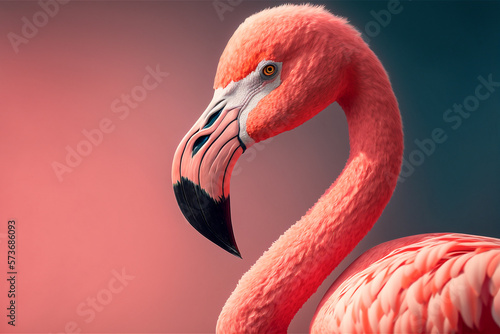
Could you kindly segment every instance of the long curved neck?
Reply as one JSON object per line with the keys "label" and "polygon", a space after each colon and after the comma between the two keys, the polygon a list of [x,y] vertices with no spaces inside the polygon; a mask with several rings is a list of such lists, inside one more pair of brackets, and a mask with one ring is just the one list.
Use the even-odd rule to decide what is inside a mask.
{"label": "long curved neck", "polygon": [[294,315],[325,279],[342,260],[350,252],[372,227],[389,200],[395,187],[401,164],[403,145],[401,119],[396,100],[383,67],[371,51],[366,51],[356,63],[351,76],[357,79],[350,82],[349,94],[337,100],[346,113],[350,138],[350,156],[344,169],[339,177],[304,217],[289,229],[272,245],[240,280],[237,287],[224,306],[217,325],[217,333],[273,333],[286,331]]}

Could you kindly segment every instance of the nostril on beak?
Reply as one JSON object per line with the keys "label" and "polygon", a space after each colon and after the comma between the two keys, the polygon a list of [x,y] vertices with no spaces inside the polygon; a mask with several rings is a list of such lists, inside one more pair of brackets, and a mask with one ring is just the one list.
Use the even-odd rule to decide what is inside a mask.
{"label": "nostril on beak", "polygon": [[[194,142],[192,156],[194,156],[201,148],[207,141],[209,137],[209,135],[203,135],[196,139],[195,144]],[[205,129],[208,128],[213,125],[220,115],[224,107],[222,107],[208,118],[207,122],[203,128],[201,129]]]}
{"label": "nostril on beak", "polygon": [[205,135],[203,136],[199,136],[201,137],[197,138],[193,146],[193,150],[192,155],[193,157],[201,148],[207,141],[209,137],[209,135]]}
{"label": "nostril on beak", "polygon": [[221,113],[223,109],[222,107],[221,109],[216,112],[210,116],[208,120],[206,125],[202,128],[204,129],[210,127],[217,119]]}

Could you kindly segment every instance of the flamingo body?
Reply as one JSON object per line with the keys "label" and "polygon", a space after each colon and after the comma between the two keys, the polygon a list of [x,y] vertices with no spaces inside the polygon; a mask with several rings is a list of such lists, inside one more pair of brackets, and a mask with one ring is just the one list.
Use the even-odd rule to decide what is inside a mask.
{"label": "flamingo body", "polygon": [[[265,10],[250,17],[236,30],[222,54],[215,79],[213,100],[181,142],[174,156],[172,175],[176,197],[183,213],[192,226],[209,239],[231,253],[239,256],[232,230],[229,206],[229,182],[231,171],[239,156],[252,144],[299,126],[335,101],[343,108],[348,123],[350,142],[350,156],[342,173],[309,211],[274,243],[243,276],[224,306],[217,322],[217,333],[284,333],[296,313],[338,264],[346,257],[373,226],[392,196],[401,167],[403,151],[403,137],[401,115],[388,76],[379,60],[354,28],[344,19],[334,16],[323,8],[307,5],[284,5]],[[364,254],[339,277],[320,304],[311,325],[311,332],[324,333],[412,332],[417,333],[500,332],[500,239],[449,233],[413,236],[385,243]]]}
{"label": "flamingo body", "polygon": [[347,268],[331,287],[319,305],[311,325],[311,333],[442,333],[475,332],[495,333],[499,331],[500,315],[500,240],[486,237],[449,233],[416,235],[387,242],[367,251]]}

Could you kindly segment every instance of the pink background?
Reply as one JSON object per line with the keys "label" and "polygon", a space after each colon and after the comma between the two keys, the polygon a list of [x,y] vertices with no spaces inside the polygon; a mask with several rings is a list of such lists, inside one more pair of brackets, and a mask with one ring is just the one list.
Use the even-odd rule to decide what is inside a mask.
{"label": "pink background", "polygon": [[[235,235],[243,260],[230,255],[203,238],[185,221],[175,201],[170,178],[172,157],[178,143],[210,101],[217,62],[226,42],[239,23],[250,14],[269,6],[270,2],[244,2],[225,13],[221,22],[211,2],[72,2],[61,6],[58,13],[15,53],[7,38],[0,38],[0,173],[0,288],[0,332],[70,332],[72,324],[83,332],[213,332],[219,311],[240,277],[274,240],[305,213],[341,171],[348,155],[348,141],[345,117],[338,106],[331,106],[314,119],[292,132],[286,133],[242,156],[232,179],[231,203]],[[433,205],[427,194],[435,191],[422,175],[433,165],[429,162],[415,172],[414,178],[400,186],[379,222],[349,258],[348,263],[366,249],[389,239],[414,233],[456,230],[450,222],[421,227],[417,222],[433,215]],[[7,327],[5,319],[7,222],[16,219],[18,244],[17,327]],[[59,180],[52,167],[54,161],[65,163],[67,145],[74,149],[85,138],[81,131],[97,128],[103,119],[110,119],[114,127],[82,162]],[[143,82],[148,67],[157,67],[168,74],[123,121],[110,105]],[[41,9],[37,2],[13,3],[1,2],[0,7],[0,32],[20,34],[23,16],[30,18]],[[290,332],[305,332],[318,302],[339,271],[335,272],[297,315],[290,328]],[[97,298],[105,303],[92,320],[77,310],[80,306],[89,311],[88,298]],[[460,232],[478,233],[492,224],[483,220],[461,225]],[[114,279],[114,270],[133,276],[122,289]],[[498,192],[485,204],[486,208],[498,202]],[[406,81],[395,79],[403,86]]]}

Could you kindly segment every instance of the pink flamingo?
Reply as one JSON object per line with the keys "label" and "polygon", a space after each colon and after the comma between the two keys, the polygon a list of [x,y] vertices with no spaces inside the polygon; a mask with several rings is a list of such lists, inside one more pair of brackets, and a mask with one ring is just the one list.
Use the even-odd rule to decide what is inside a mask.
{"label": "pink flamingo", "polygon": [[[286,332],[291,319],[321,283],[372,227],[391,197],[400,171],[403,149],[402,125],[397,102],[384,68],[357,32],[344,19],[334,16],[322,8],[308,5],[286,5],[265,10],[250,17],[236,30],[221,56],[215,79],[214,99],[180,144],[175,154],[172,173],[175,193],[183,214],[199,232],[226,250],[239,256],[231,226],[229,206],[229,178],[236,159],[252,144],[298,126],[336,100],[347,116],[350,139],[350,156],[342,173],[306,215],[284,233],[241,279],[222,310],[217,325],[217,333],[271,333]],[[500,332],[500,240],[479,236],[448,233],[418,235],[387,242],[372,249],[356,260],[334,283],[319,305],[311,325],[311,332],[320,333],[328,332],[345,333],[391,332],[410,333]]]}

